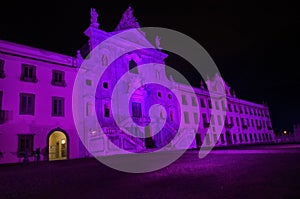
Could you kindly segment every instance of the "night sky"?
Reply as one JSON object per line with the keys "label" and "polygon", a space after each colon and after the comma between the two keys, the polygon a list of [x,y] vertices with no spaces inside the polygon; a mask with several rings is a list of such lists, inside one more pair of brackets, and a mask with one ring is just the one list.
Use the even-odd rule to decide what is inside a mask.
{"label": "night sky", "polygon": [[[142,27],[162,27],[177,30],[191,37],[197,41],[205,48],[217,65],[223,77],[234,90],[239,98],[261,103],[265,101],[269,105],[272,122],[275,132],[280,132],[286,129],[292,131],[292,125],[300,122],[300,98],[298,93],[300,88],[298,55],[299,51],[299,13],[295,1],[252,1],[207,0],[195,1],[199,4],[183,1],[143,1],[113,0],[105,1],[101,0],[57,1],[24,1],[10,0],[0,5],[0,39],[27,45],[65,54],[75,56],[76,50],[81,48],[88,39],[83,33],[90,23],[90,8],[95,7],[99,15],[98,20],[101,29],[112,32],[117,25],[123,13],[130,4],[133,8],[135,16]],[[199,86],[199,77],[182,66],[173,66],[184,74],[193,85]]]}

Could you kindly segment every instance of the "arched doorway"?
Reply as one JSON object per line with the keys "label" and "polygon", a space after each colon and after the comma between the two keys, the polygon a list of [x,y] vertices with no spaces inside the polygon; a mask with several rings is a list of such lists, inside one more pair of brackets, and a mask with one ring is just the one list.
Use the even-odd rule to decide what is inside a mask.
{"label": "arched doorway", "polygon": [[67,135],[63,130],[59,129],[53,129],[49,134],[47,139],[48,151],[48,160],[50,161],[59,160],[63,160],[68,159],[69,153],[69,139]]}
{"label": "arched doorway", "polygon": [[228,131],[226,131],[226,139],[227,145],[232,145],[231,133]]}

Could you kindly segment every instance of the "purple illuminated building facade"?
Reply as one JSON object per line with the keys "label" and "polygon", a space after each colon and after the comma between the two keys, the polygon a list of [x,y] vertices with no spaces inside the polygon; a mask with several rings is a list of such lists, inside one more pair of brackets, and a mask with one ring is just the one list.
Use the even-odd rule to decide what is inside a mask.
{"label": "purple illuminated building facade", "polygon": [[[84,78],[80,79],[82,95],[76,96],[82,100],[78,107],[81,111],[79,126],[75,126],[72,110],[72,99],[73,87],[76,76],[83,61],[87,56],[89,52],[105,39],[123,30],[133,28],[140,28],[129,7],[123,15],[121,20],[114,32],[106,32],[100,28],[95,10],[91,11],[91,24],[84,33],[89,39],[87,46],[82,50],[77,52],[77,56],[73,57],[0,40],[0,137],[0,163],[19,162],[23,161],[24,156],[28,156],[30,161],[34,160],[34,153],[39,147],[41,152],[41,160],[61,160],[71,158],[79,158],[89,156],[86,147],[92,152],[101,155],[112,155],[116,147],[135,152],[143,151],[149,148],[161,148],[170,142],[171,149],[180,149],[187,138],[194,138],[190,148],[197,148],[201,145],[210,146],[213,142],[217,142],[216,146],[221,146],[260,143],[274,142],[274,135],[267,105],[254,103],[237,98],[230,88],[218,74],[206,80],[206,86],[202,82],[199,87],[192,89],[188,86],[174,81],[171,77],[167,77],[165,69],[159,68],[153,68],[154,74],[149,74],[138,70],[137,65],[149,63],[155,63],[164,64],[164,60],[168,55],[162,52],[158,46],[153,49],[129,53],[114,61],[110,60],[113,52],[111,46],[122,52],[123,45],[129,45],[139,47],[144,44],[150,44],[141,31],[134,31],[136,41],[129,41],[111,44],[101,50],[99,62],[97,68],[103,71],[111,61],[114,70],[107,69],[98,82],[92,67],[86,70]],[[134,122],[144,127],[150,122],[149,109],[153,104],[160,103],[165,109],[156,111],[160,118],[166,118],[166,123],[161,133],[151,136],[155,129],[147,129],[142,133],[150,135],[150,138],[139,138],[125,134],[117,126],[116,119],[129,130],[133,131],[130,118],[113,118],[111,107],[111,98],[113,90],[119,78],[129,71],[130,80],[123,92],[130,88],[136,90],[130,99],[129,112]],[[153,85],[149,88],[141,85],[143,75],[151,75],[165,86]],[[214,94],[208,92],[207,87],[218,94],[219,84],[225,84],[226,99],[214,98]],[[216,132],[222,121],[226,123],[219,138]],[[173,139],[179,124],[183,126],[183,130],[177,138]],[[211,108],[215,108],[216,112],[226,111],[226,118],[222,117],[221,114],[211,114]],[[92,89],[96,89],[96,96],[88,95]],[[100,134],[99,122],[106,136]],[[174,90],[180,96],[179,100],[174,94]],[[191,96],[190,92],[196,92],[196,97]],[[78,130],[83,136],[79,139]],[[85,147],[81,139],[84,139]],[[167,88],[172,88],[172,92]]]}

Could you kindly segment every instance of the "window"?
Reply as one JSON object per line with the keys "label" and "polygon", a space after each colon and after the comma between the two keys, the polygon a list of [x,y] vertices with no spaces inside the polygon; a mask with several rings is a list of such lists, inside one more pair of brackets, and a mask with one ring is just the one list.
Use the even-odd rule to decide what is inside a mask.
{"label": "window", "polygon": [[108,104],[105,104],[104,107],[104,117],[109,118],[110,116],[110,108]]}
{"label": "window", "polygon": [[252,109],[250,107],[249,110],[250,115],[252,115]]}
{"label": "window", "polygon": [[129,69],[131,73],[133,73],[138,74],[137,65],[137,64],[134,60],[130,60],[129,63]]}
{"label": "window", "polygon": [[240,113],[243,113],[243,110],[241,106],[239,106],[239,109]]}
{"label": "window", "polygon": [[218,139],[217,141],[217,134],[213,134],[214,142],[215,143],[217,143]]}
{"label": "window", "polygon": [[173,122],[174,120],[174,115],[173,111],[170,111],[170,121]]}
{"label": "window", "polygon": [[253,142],[253,138],[252,134],[249,134],[250,138],[250,142]]}
{"label": "window", "polygon": [[212,108],[212,105],[211,100],[208,100],[208,104],[209,108]]}
{"label": "window", "polygon": [[245,140],[244,138],[245,142],[248,142],[248,138],[247,134],[244,134],[244,135]]}
{"label": "window", "polygon": [[142,115],[141,107],[141,103],[133,102],[132,103],[132,116],[135,117],[140,118]]}
{"label": "window", "polygon": [[232,109],[231,104],[228,104],[228,108],[229,112],[232,112]]}
{"label": "window", "polygon": [[217,115],[218,125],[222,125],[220,124],[222,123],[220,115]]}
{"label": "window", "polygon": [[4,60],[0,60],[0,78],[5,78],[4,65],[5,61]]}
{"label": "window", "polygon": [[237,126],[239,126],[239,118],[237,116],[236,121]]}
{"label": "window", "polygon": [[102,66],[107,66],[108,64],[108,59],[106,55],[102,55]]}
{"label": "window", "polygon": [[17,151],[18,157],[24,157],[24,156],[26,152],[27,157],[32,156],[33,154],[34,138],[34,134],[18,134],[18,146]]}
{"label": "window", "polygon": [[225,101],[224,103],[223,99],[221,102],[222,110],[225,111],[226,111]]}
{"label": "window", "polygon": [[236,134],[233,134],[234,143],[237,143],[237,138]]}
{"label": "window", "polygon": [[189,123],[189,119],[188,112],[184,112],[184,120],[187,125]]}
{"label": "window", "polygon": [[221,143],[224,144],[225,143],[224,134],[222,134],[220,135],[221,141]]}
{"label": "window", "polygon": [[196,98],[192,96],[192,106],[197,106],[197,103]]}
{"label": "window", "polygon": [[205,108],[205,103],[203,98],[200,98],[200,103],[202,108]]}
{"label": "window", "polygon": [[214,115],[211,115],[211,124],[214,125],[215,123],[214,119]]}
{"label": "window", "polygon": [[160,99],[162,97],[161,92],[158,92],[157,94]]}
{"label": "window", "polygon": [[86,79],[86,85],[91,86],[92,85],[92,81],[90,79]]}
{"label": "window", "polygon": [[218,101],[215,101],[215,104],[216,110],[219,110],[219,105]]}
{"label": "window", "polygon": [[199,123],[199,120],[198,113],[194,113],[194,123],[197,124]]}
{"label": "window", "polygon": [[243,142],[242,134],[239,134],[239,141],[242,142]]}
{"label": "window", "polygon": [[20,93],[20,114],[23,115],[34,115],[35,100],[35,96],[34,94]]}
{"label": "window", "polygon": [[52,97],[52,116],[64,116],[64,98],[60,97]]}
{"label": "window", "polygon": [[187,103],[186,96],[184,95],[182,95],[182,103],[183,105],[187,105]]}
{"label": "window", "polygon": [[244,110],[245,114],[248,114],[248,110],[247,107],[244,107]]}
{"label": "window", "polygon": [[168,99],[172,99],[172,95],[170,94],[168,94]]}
{"label": "window", "polygon": [[234,110],[237,114],[237,111],[238,113],[236,105],[234,105]]}
{"label": "window", "polygon": [[103,82],[103,88],[108,89],[108,82]]}
{"label": "window", "polygon": [[30,82],[37,82],[36,75],[36,67],[31,65],[26,64],[22,64],[22,70],[20,80]]}
{"label": "window", "polygon": [[64,77],[65,76],[63,71],[56,70],[52,70],[52,80],[51,84],[57,86],[66,86],[65,80]]}
{"label": "window", "polygon": [[252,127],[254,127],[254,120],[252,118],[251,121]]}

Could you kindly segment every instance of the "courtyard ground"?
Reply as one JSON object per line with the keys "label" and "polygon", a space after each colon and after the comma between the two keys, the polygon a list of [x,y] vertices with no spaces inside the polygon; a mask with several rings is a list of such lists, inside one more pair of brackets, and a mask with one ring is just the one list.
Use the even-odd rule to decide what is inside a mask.
{"label": "courtyard ground", "polygon": [[160,170],[148,173],[138,174],[133,174],[117,171],[106,166],[93,158],[62,161],[33,163],[25,164],[0,165],[0,198],[90,198],[152,198],[198,198],[210,199],[241,198],[245,199],[250,198],[256,199],[261,198],[282,199],[300,198],[300,144],[283,145],[254,146],[226,149],[216,149],[203,159],[198,159],[198,151],[194,150],[187,151],[183,156],[172,164]]}

